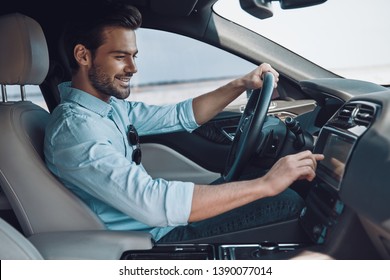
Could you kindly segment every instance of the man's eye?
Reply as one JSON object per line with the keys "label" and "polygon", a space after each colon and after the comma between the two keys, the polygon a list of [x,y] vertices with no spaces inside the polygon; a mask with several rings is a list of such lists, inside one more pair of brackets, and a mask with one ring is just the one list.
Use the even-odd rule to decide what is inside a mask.
{"label": "man's eye", "polygon": [[126,57],[124,56],[117,56],[114,58],[119,59],[124,59]]}

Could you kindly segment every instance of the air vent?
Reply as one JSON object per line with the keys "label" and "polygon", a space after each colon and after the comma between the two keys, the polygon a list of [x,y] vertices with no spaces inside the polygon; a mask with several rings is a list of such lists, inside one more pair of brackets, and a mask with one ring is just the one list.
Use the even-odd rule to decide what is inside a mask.
{"label": "air vent", "polygon": [[356,125],[362,125],[367,127],[370,125],[374,118],[375,111],[375,107],[365,104],[358,104],[356,108],[356,112],[354,112],[354,119],[353,119]]}
{"label": "air vent", "polygon": [[350,119],[354,110],[355,110],[356,106],[356,104],[347,104],[342,107],[338,113],[338,118],[341,122],[342,121],[348,122]]}
{"label": "air vent", "polygon": [[355,125],[368,127],[370,125],[374,118],[376,107],[372,104],[364,102],[355,102],[351,103],[347,103],[338,111],[337,116],[332,122],[338,126],[343,128],[347,128],[355,126]]}

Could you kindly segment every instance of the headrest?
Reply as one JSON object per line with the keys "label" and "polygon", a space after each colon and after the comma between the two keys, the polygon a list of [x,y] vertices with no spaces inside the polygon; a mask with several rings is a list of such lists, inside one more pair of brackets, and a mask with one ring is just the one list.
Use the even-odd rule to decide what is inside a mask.
{"label": "headrest", "polygon": [[41,27],[34,19],[18,13],[5,15],[0,17],[0,84],[7,85],[38,85],[42,83],[46,76],[49,68],[49,59],[47,43]]}

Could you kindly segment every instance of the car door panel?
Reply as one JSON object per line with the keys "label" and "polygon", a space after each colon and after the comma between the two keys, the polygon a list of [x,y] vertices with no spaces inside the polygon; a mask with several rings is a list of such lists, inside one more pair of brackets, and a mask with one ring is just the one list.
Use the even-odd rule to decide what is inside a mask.
{"label": "car door panel", "polygon": [[220,177],[220,173],[212,172],[202,167],[190,159],[184,156],[167,146],[161,144],[149,143],[142,144],[143,156],[142,162],[145,168],[150,175],[154,178],[163,178],[167,180],[184,181],[189,181],[198,184],[208,184],[214,181]]}

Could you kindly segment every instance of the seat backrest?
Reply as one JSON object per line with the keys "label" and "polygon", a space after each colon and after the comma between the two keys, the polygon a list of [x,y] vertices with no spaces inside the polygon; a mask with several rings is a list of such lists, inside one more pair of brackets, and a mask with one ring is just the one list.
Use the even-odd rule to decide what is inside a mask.
{"label": "seat backrest", "polygon": [[0,218],[0,260],[39,260],[43,259],[42,255],[38,251],[36,248],[30,241],[14,228],[6,222]]}
{"label": "seat backrest", "polygon": [[24,94],[21,101],[13,102],[7,102],[5,85],[19,85],[23,86],[27,84],[40,85],[44,80],[48,70],[49,61],[48,50],[45,37],[39,24],[33,19],[17,13],[0,17],[0,79],[0,83],[2,87],[3,102],[0,102],[0,185],[7,197],[13,209],[24,232],[27,236],[37,233],[57,231],[88,230],[94,230],[105,229],[104,225],[92,211],[80,200],[60,183],[57,179],[46,167],[43,155],[44,132],[49,116],[47,111],[29,101],[24,101]]}

